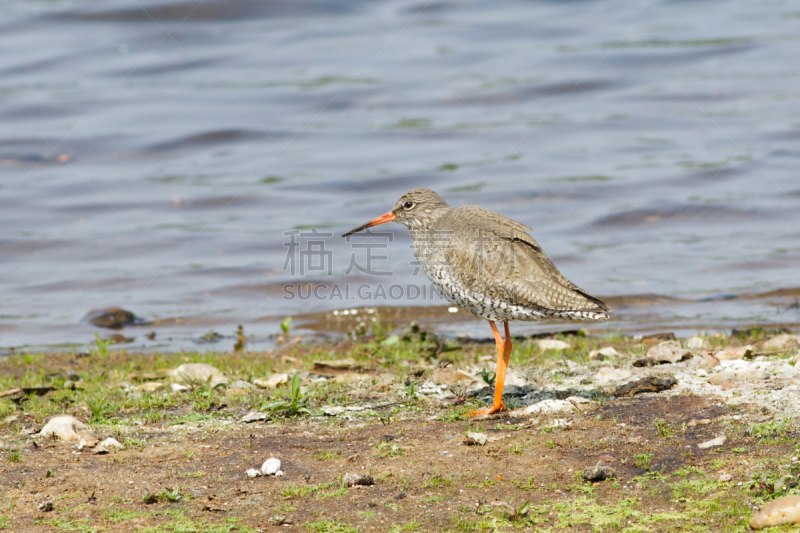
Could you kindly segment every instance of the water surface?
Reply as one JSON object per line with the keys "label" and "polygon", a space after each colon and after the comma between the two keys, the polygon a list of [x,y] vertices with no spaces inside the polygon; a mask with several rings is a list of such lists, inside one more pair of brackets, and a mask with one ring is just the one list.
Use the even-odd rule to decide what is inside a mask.
{"label": "water surface", "polygon": [[[740,1],[470,2],[291,0],[250,1],[6,0],[0,9],[0,348],[87,344],[97,329],[82,319],[90,309],[118,305],[155,324],[125,329],[135,348],[198,348],[197,339],[211,330],[231,336],[241,323],[257,348],[267,346],[280,318],[361,306],[442,306],[441,300],[373,297],[378,286],[426,286],[424,275],[414,275],[408,230],[392,224],[393,242],[374,238],[384,259],[370,265],[392,277],[348,271],[353,254],[363,264],[365,251],[341,240],[341,233],[389,210],[403,191],[422,186],[437,190],[453,205],[478,204],[524,222],[565,275],[590,292],[618,303],[613,321],[592,327],[638,331],[727,329],[753,323],[797,324],[800,251],[800,10],[791,2]],[[287,230],[330,232],[322,239],[331,269],[291,273]],[[372,297],[285,299],[285,284],[303,282],[371,287]],[[449,317],[435,323],[443,332],[489,335],[485,324]],[[575,325],[550,323],[514,326],[520,333]]]}

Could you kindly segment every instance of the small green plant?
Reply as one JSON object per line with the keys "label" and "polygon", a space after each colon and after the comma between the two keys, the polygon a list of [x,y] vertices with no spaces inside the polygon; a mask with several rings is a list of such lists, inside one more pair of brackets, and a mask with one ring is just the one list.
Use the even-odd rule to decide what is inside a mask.
{"label": "small green plant", "polygon": [[292,318],[290,317],[286,317],[280,324],[281,329],[284,336],[288,336],[290,329]]}
{"label": "small green plant", "polygon": [[419,381],[414,381],[405,386],[405,389],[410,398],[416,400],[417,398],[416,392],[415,389],[416,387],[419,383]]}
{"label": "small green plant", "polygon": [[169,502],[173,503],[187,499],[176,489],[166,488],[160,493],[153,493],[148,491],[143,494],[142,499],[142,503],[147,504],[152,504],[160,502]]}
{"label": "small green plant", "polygon": [[390,457],[392,458],[400,456],[405,456],[406,454],[405,450],[401,447],[394,443],[390,444],[386,442],[381,441],[375,446],[379,452],[378,456],[382,458]]}
{"label": "small green plant", "polygon": [[22,459],[21,454],[19,450],[13,450],[8,454],[7,459],[9,462],[13,463],[17,463],[21,462]]}
{"label": "small green plant", "polygon": [[94,346],[90,350],[90,355],[97,357],[103,358],[108,355],[108,349],[111,344],[113,344],[113,340],[105,340],[101,338],[99,334],[96,332],[94,332],[95,338]]}
{"label": "small green plant", "polygon": [[512,509],[514,510],[506,514],[506,518],[512,522],[525,518],[528,514],[530,507],[530,501],[527,501],[518,507]]}
{"label": "small green plant", "polygon": [[183,496],[179,492],[177,489],[172,489],[166,488],[162,493],[162,498],[167,501],[174,503],[182,500]]}
{"label": "small green plant", "polygon": [[665,420],[661,419],[657,419],[653,422],[658,431],[660,436],[666,439],[670,439],[674,437],[675,431]]}
{"label": "small green plant", "polygon": [[306,403],[303,399],[303,394],[300,388],[300,376],[297,372],[292,379],[291,388],[291,397],[289,401],[283,399],[270,402],[263,405],[263,410],[274,411],[289,411],[292,415],[306,414],[310,415],[313,413],[306,407]]}
{"label": "small green plant", "polygon": [[487,370],[485,365],[481,371],[481,377],[484,382],[490,387],[494,386],[496,378],[496,372],[491,372],[491,373]]}
{"label": "small green plant", "polygon": [[326,450],[321,450],[315,453],[313,457],[318,460],[334,460],[339,458],[342,456],[341,453],[334,451],[333,452]]}
{"label": "small green plant", "polygon": [[380,346],[383,347],[388,347],[396,345],[399,343],[400,337],[397,335],[391,335],[386,338],[380,342]]}
{"label": "small green plant", "polygon": [[[421,486],[424,489],[437,489],[443,487],[449,486],[453,483],[452,475],[445,477],[438,473],[433,475],[428,479],[423,482]],[[422,500],[425,501],[440,501],[434,499]]]}
{"label": "small green plant", "polygon": [[422,524],[412,519],[412,520],[407,523],[403,525],[393,524],[388,533],[400,533],[403,531],[416,531],[420,528]]}
{"label": "small green plant", "polygon": [[535,477],[529,477],[525,482],[521,482],[513,480],[509,482],[514,485],[523,490],[533,490],[535,487]]}
{"label": "small green plant", "polygon": [[86,405],[92,414],[91,421],[96,422],[104,422],[111,413],[110,403],[103,394],[99,394],[86,400]]}
{"label": "small green plant", "polygon": [[645,453],[643,454],[638,454],[634,456],[635,458],[634,465],[638,467],[649,471],[651,467],[651,460],[654,454],[650,453]]}
{"label": "small green plant", "polygon": [[749,432],[752,437],[764,440],[775,435],[786,436],[788,431],[791,427],[792,423],[790,419],[785,418],[782,420],[773,420],[760,424],[753,425]]}
{"label": "small green plant", "polygon": [[518,443],[515,444],[508,447],[508,453],[512,455],[520,455],[524,453],[525,449],[525,447]]}

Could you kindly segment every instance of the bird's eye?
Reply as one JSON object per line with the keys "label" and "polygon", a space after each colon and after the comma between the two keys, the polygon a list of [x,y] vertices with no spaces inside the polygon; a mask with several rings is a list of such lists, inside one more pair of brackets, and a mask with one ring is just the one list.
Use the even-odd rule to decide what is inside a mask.
{"label": "bird's eye", "polygon": [[414,205],[413,202],[409,201],[407,201],[406,203],[405,201],[404,208],[407,209],[411,209],[413,206]]}

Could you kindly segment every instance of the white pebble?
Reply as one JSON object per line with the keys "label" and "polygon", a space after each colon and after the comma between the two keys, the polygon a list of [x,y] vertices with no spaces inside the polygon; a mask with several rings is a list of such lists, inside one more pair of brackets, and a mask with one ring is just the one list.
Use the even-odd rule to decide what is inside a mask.
{"label": "white pebble", "polygon": [[724,445],[727,439],[725,435],[721,436],[703,443],[698,444],[698,448],[703,449],[707,449],[713,447],[720,446]]}
{"label": "white pebble", "polygon": [[271,457],[262,464],[261,471],[263,475],[277,475],[277,473],[281,468],[281,464],[280,460],[274,457]]}

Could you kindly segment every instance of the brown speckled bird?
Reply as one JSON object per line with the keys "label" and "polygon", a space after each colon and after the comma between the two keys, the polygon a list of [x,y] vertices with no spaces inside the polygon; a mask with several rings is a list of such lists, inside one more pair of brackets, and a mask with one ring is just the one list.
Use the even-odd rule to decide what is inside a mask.
{"label": "brown speckled bird", "polygon": [[[549,259],[539,245],[529,234],[530,228],[509,218],[477,206],[450,207],[436,192],[428,189],[415,189],[403,195],[391,211],[343,235],[345,237],[376,225],[392,221],[406,225],[411,232],[415,254],[429,278],[446,299],[473,315],[488,320],[494,334],[498,357],[494,399],[492,407],[469,413],[473,415],[491,414],[506,409],[502,399],[505,378],[512,346],[508,324],[511,320],[534,321],[550,318],[577,320],[605,320],[612,309],[565,278]],[[496,327],[495,321],[502,321],[505,329],[505,341]]]}

